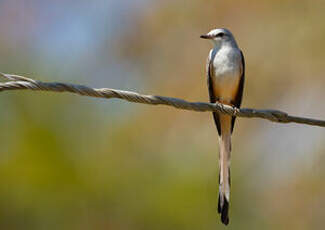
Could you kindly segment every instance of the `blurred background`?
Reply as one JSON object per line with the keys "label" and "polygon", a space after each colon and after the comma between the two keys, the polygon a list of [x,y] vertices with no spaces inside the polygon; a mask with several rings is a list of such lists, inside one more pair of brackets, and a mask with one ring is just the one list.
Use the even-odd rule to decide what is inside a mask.
{"label": "blurred background", "polygon": [[[243,107],[280,109],[296,115],[325,119],[324,61],[325,57],[325,1],[255,0],[250,1],[146,0],[42,1],[0,0],[0,72],[18,74],[45,81],[58,81],[136,91],[142,93],[178,97],[192,101],[208,101],[205,73],[205,63],[211,44],[198,36],[216,27],[226,27],[232,31],[245,55],[246,63],[246,82],[243,103]],[[210,113],[187,112],[162,106],[149,106],[117,100],[96,99],[67,94],[24,91],[7,91],[0,94],[0,229],[112,229],[116,230],[137,229],[141,230],[152,229],[224,229],[216,213],[217,201],[217,133]],[[325,129],[295,124],[279,124],[259,119],[244,119],[238,118],[233,136],[231,208],[229,229],[325,229]]]}

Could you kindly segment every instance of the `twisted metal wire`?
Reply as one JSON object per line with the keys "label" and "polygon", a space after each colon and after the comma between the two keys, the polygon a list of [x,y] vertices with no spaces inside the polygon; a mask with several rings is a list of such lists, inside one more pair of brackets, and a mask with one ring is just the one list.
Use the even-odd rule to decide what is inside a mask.
{"label": "twisted metal wire", "polygon": [[0,77],[4,78],[7,82],[0,83],[0,92],[8,90],[19,90],[24,89],[40,91],[65,92],[73,93],[84,96],[96,97],[109,99],[116,98],[136,103],[141,103],[155,105],[165,105],[174,107],[178,109],[188,110],[200,112],[204,112],[211,111],[209,112],[218,111],[233,116],[251,118],[260,118],[269,120],[274,122],[285,123],[290,123],[290,122],[315,126],[325,127],[325,120],[320,120],[302,117],[292,116],[284,112],[277,110],[263,110],[244,108],[239,109],[231,106],[219,103],[211,104],[213,103],[197,102],[189,102],[182,99],[169,97],[148,95],[144,95],[129,91],[125,91],[107,88],[93,88],[86,86],[66,83],[54,82],[43,82],[21,76],[9,74],[0,73]]}

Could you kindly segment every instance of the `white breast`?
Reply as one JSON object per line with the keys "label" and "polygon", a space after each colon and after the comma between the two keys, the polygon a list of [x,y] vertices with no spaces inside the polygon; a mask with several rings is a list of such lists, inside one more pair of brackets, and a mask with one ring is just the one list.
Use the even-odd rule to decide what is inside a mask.
{"label": "white breast", "polygon": [[214,87],[218,93],[218,96],[220,100],[229,102],[234,99],[234,95],[235,95],[238,88],[241,72],[241,64],[242,66],[241,55],[239,48],[229,47],[224,47],[217,50],[212,50],[211,54],[213,71],[212,70]]}

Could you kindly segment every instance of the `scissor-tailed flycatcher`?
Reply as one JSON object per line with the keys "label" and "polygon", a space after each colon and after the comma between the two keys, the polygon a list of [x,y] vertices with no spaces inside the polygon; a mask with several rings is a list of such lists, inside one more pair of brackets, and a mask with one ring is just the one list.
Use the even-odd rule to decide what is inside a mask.
{"label": "scissor-tailed flycatcher", "polygon": [[[240,107],[242,99],[244,84],[245,66],[243,54],[239,48],[231,32],[226,29],[214,29],[205,35],[201,35],[201,38],[208,39],[213,42],[214,47],[210,52],[208,57],[206,66],[207,78],[210,100],[211,103],[218,101],[225,104],[232,105],[238,108]],[[221,215],[221,220],[226,226],[229,222],[229,218],[228,214],[230,194],[230,163],[231,141],[231,136],[236,118],[219,112],[214,112],[213,115],[219,136],[219,188],[218,211]]]}

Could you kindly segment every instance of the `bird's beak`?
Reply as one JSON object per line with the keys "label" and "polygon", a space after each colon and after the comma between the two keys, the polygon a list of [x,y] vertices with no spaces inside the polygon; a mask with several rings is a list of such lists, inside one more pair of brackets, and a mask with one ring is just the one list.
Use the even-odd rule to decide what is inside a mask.
{"label": "bird's beak", "polygon": [[204,34],[205,35],[201,35],[200,38],[205,39],[210,39],[214,38],[210,35]]}

